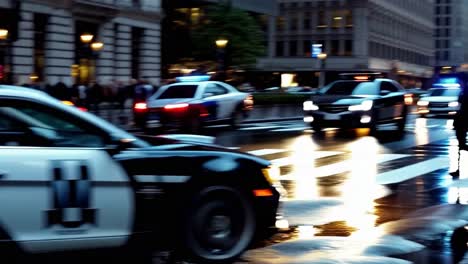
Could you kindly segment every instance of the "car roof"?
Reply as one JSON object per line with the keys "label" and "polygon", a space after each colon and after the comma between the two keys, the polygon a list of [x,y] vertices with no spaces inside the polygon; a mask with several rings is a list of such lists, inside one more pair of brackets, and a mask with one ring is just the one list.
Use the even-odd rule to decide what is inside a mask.
{"label": "car roof", "polygon": [[4,96],[17,97],[23,97],[35,99],[46,100],[50,100],[52,99],[47,93],[30,88],[8,85],[0,85],[0,95]]}

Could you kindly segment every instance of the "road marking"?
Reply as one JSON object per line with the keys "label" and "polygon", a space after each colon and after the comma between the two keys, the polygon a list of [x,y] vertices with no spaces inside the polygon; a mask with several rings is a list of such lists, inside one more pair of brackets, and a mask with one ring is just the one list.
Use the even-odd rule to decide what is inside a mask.
{"label": "road marking", "polygon": [[[323,158],[337,155],[342,154],[345,152],[329,151],[315,151],[313,155],[309,158],[312,160]],[[269,161],[274,165],[280,167],[289,165],[294,164],[295,159],[291,157],[285,157],[283,158],[276,159]],[[307,158],[309,157],[305,157],[303,158]]]}
{"label": "road marking", "polygon": [[289,150],[279,149],[260,149],[258,150],[248,151],[248,153],[254,155],[258,156],[262,156],[274,154],[280,153],[288,151]]}
{"label": "road marking", "polygon": [[[348,160],[336,163],[319,167],[314,169],[312,173],[318,178],[327,177],[333,175],[350,171],[356,167],[355,161],[351,160]],[[376,163],[377,164],[393,160],[404,158],[410,156],[409,154],[378,154]]]}
{"label": "road marking", "polygon": [[308,127],[303,126],[301,127],[290,128],[286,128],[271,130],[271,132],[289,132],[298,131],[302,131],[306,129],[308,129]]}
{"label": "road marking", "polygon": [[376,175],[376,182],[379,184],[389,184],[401,182],[435,171],[441,169],[449,167],[450,162],[449,157],[437,157],[432,159],[420,162],[410,165],[393,170]]}
{"label": "road marking", "polygon": [[261,130],[272,129],[279,128],[282,126],[262,126],[258,127],[250,127],[240,128],[237,130],[248,131],[257,130]]}

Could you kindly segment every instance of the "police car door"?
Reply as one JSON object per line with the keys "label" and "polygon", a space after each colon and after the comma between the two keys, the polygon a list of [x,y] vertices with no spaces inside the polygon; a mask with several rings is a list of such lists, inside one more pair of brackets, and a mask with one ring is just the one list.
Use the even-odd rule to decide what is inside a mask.
{"label": "police car door", "polygon": [[204,95],[203,96],[206,104],[216,106],[216,119],[220,120],[221,119],[226,119],[230,118],[233,111],[233,104],[234,98],[229,95],[229,91],[224,87],[216,83],[208,83],[205,87]]}
{"label": "police car door", "polygon": [[[104,144],[104,140],[100,135],[86,131],[58,112],[38,104],[16,100],[0,99],[0,163],[0,228],[26,252],[33,253],[65,250],[120,246],[127,241],[133,222],[134,199],[125,171],[101,148]],[[54,138],[58,141],[48,141]],[[54,132],[60,128],[61,132]]]}

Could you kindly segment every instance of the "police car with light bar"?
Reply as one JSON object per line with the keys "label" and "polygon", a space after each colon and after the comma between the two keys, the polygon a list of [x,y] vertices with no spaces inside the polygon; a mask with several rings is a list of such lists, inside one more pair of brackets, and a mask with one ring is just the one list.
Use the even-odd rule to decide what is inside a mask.
{"label": "police car with light bar", "polygon": [[95,249],[122,248],[152,250],[154,246],[168,243],[183,252],[205,262],[218,262],[230,261],[244,252],[255,238],[275,226],[280,195],[274,186],[279,170],[270,166],[269,162],[258,157],[231,150],[214,144],[202,136],[178,135],[151,137],[136,137],[89,113],[64,104],[42,92],[25,88],[0,85],[0,201],[0,253],[3,258],[11,260],[19,256]]}
{"label": "police car with light bar", "polygon": [[391,123],[396,124],[398,132],[403,132],[404,130],[408,110],[405,101],[406,92],[398,83],[392,80],[381,78],[380,73],[361,73],[357,74],[341,74],[342,80],[336,81],[320,89],[317,95],[312,96],[311,99],[303,103],[304,117],[304,121],[310,125],[317,132],[321,132],[323,128],[333,127],[344,128],[370,128],[372,132],[375,132],[380,124]]}
{"label": "police car with light bar", "polygon": [[459,78],[451,76],[452,77],[443,77],[438,80],[438,82],[434,83],[432,88],[424,95],[421,98],[417,103],[418,108],[418,112],[421,117],[425,117],[428,115],[455,115],[459,109],[460,105],[458,101],[461,91],[461,87]]}
{"label": "police car with light bar", "polygon": [[135,104],[134,109],[134,115],[136,120],[145,127],[181,128],[193,132],[197,132],[202,126],[213,124],[229,124],[233,127],[238,127],[253,107],[253,97],[248,93],[241,92],[230,85],[222,82],[213,81],[209,81],[210,76],[185,76],[177,78],[177,83],[172,84],[161,87],[158,91],[145,102]]}

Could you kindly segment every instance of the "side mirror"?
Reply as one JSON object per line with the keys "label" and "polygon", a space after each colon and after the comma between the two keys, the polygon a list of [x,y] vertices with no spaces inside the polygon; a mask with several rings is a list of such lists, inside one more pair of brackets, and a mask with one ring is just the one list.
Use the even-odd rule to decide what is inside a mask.
{"label": "side mirror", "polygon": [[381,90],[380,95],[385,96],[391,93],[389,90]]}
{"label": "side mirror", "polygon": [[204,93],[203,96],[203,98],[211,97],[214,96],[214,93]]}
{"label": "side mirror", "polygon": [[109,144],[107,144],[107,149],[113,152],[117,152],[117,153],[133,147],[134,146],[132,142],[135,140],[133,139],[128,139],[116,136],[111,136],[111,138]]}

